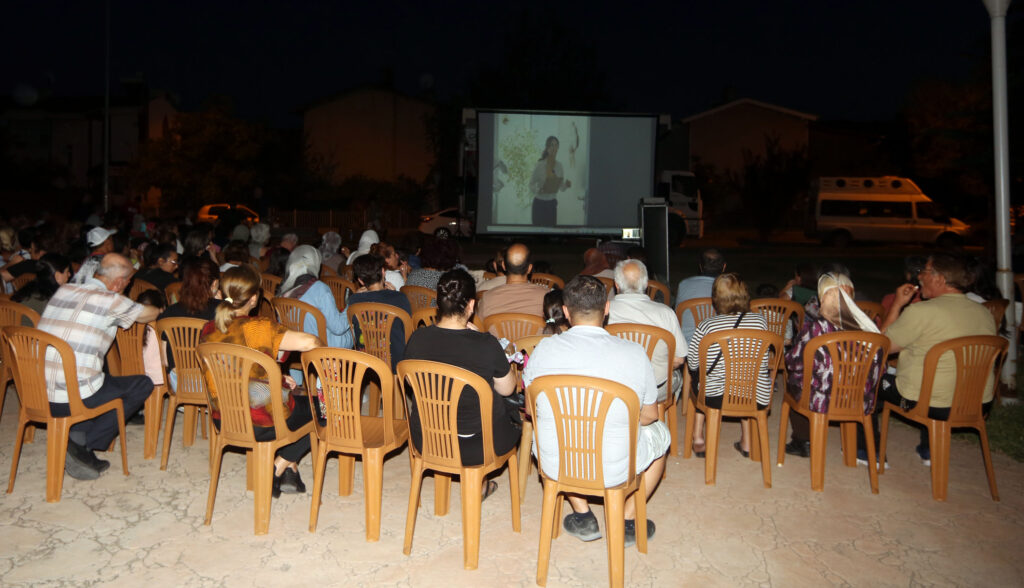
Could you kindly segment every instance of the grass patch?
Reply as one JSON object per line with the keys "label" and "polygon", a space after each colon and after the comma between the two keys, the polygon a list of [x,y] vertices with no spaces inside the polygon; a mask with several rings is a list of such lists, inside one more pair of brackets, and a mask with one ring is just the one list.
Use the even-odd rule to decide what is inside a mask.
{"label": "grass patch", "polygon": [[[986,424],[991,449],[1007,455],[1018,461],[1024,461],[1024,404],[1014,404],[994,407]],[[952,435],[958,439],[968,441],[975,445],[979,443],[979,436],[974,431],[966,431]]]}

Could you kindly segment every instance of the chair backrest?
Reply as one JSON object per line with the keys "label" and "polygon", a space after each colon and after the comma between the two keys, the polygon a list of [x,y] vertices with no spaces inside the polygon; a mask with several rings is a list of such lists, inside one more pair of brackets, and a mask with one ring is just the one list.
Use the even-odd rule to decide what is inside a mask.
{"label": "chair backrest", "polygon": [[[202,367],[196,350],[199,344],[199,340],[206,321],[192,318],[167,318],[158,320],[155,324],[158,342],[166,338],[170,352],[174,360],[174,367],[177,381],[175,393],[179,398],[188,400],[192,403],[207,400],[206,384],[203,375]],[[165,359],[164,366],[169,363]],[[169,381],[165,376],[165,382]]]}
{"label": "chair backrest", "polygon": [[402,322],[406,343],[414,330],[414,324],[410,315],[400,308],[391,305],[379,303],[357,303],[349,305],[346,309],[347,316],[351,325],[358,324],[362,339],[363,351],[383,361],[388,365],[392,365],[391,350],[391,331],[392,325],[395,320]]}
{"label": "chair backrest", "polygon": [[312,315],[317,325],[317,334],[322,344],[327,345],[326,320],[322,312],[312,305],[293,298],[281,297],[275,297],[272,302],[278,314],[278,320],[290,330],[304,332],[304,323],[307,315]]}
{"label": "chair backrest", "polygon": [[415,330],[421,327],[430,326],[436,324],[437,320],[437,308],[422,308],[415,310],[412,314],[412,320]]}
{"label": "chair backrest", "polygon": [[[805,374],[800,403],[807,409],[812,393],[814,362],[817,353],[824,353],[830,358],[832,370],[832,386],[829,392],[828,416],[843,418],[858,418],[874,409],[874,400],[869,407],[864,407],[864,397],[868,390],[869,377],[874,377],[873,386],[876,393],[886,366],[885,362],[891,343],[885,335],[854,330],[829,333],[815,337],[808,342],[803,351],[803,373]],[[877,399],[877,394],[872,394],[873,398]]]}
{"label": "chair backrest", "polygon": [[602,276],[594,276],[604,284],[608,294],[614,294],[616,291],[616,287],[613,278]]}
{"label": "chair backrest", "polygon": [[436,291],[429,288],[412,285],[405,285],[399,290],[406,296],[409,301],[411,309],[414,312],[420,309],[427,308],[432,308],[436,307]]}
{"label": "chair backrest", "polygon": [[34,310],[22,304],[6,300],[0,300],[0,327],[9,326],[23,326],[23,318],[28,318],[32,326],[38,326],[40,315]]}
{"label": "chair backrest", "polygon": [[364,443],[361,410],[364,377],[367,371],[375,372],[379,379],[383,404],[383,420],[385,432],[385,444],[395,440],[393,423],[394,381],[390,366],[379,359],[368,354],[352,350],[321,347],[302,353],[303,373],[310,374],[310,382],[307,387],[313,415],[322,412],[317,408],[318,396],[313,390],[322,390],[323,413],[325,420],[313,418],[318,437],[334,446],[356,451],[362,450]]}
{"label": "chair backrest", "polygon": [[690,299],[680,303],[676,307],[676,313],[677,319],[681,325],[685,313],[688,312],[692,315],[695,326],[699,325],[701,321],[709,317],[717,314],[714,308],[710,297]]}
{"label": "chair backrest", "polygon": [[207,343],[198,344],[197,352],[210,385],[206,387],[211,406],[217,405],[220,415],[220,434],[227,443],[248,446],[255,443],[249,393],[250,373],[254,365],[260,365],[266,371],[270,390],[269,408],[274,422],[276,438],[282,439],[288,436],[289,430],[285,420],[281,393],[281,371],[276,361],[265,354],[245,346],[226,343]]}
{"label": "chair backrest", "polygon": [[863,301],[854,301],[857,305],[868,317],[871,320],[878,323],[885,313],[884,307],[879,302]]}
{"label": "chair backrest", "polygon": [[336,302],[337,307],[340,311],[345,308],[347,304],[348,295],[358,289],[357,285],[353,282],[349,280],[336,275],[329,276],[325,276],[322,280],[331,290]]}
{"label": "chair backrest", "polygon": [[987,300],[982,303],[990,312],[992,314],[997,330],[1001,328],[1009,301],[1001,298],[999,299]]}
{"label": "chair backrest", "polygon": [[277,294],[277,290],[283,279],[271,273],[261,273],[261,289],[265,298],[271,301]]}
{"label": "chair backrest", "polygon": [[514,343],[516,350],[526,353],[528,356],[532,354],[537,344],[544,339],[553,335],[550,334],[539,334],[537,335],[532,335],[524,336],[514,340]]}
{"label": "chair backrest", "polygon": [[11,282],[12,286],[14,292],[16,292],[26,285],[30,282],[35,280],[37,274],[33,273],[25,273],[17,277]]}
{"label": "chair backrest", "polygon": [[510,341],[515,341],[525,336],[542,334],[545,324],[544,319],[538,316],[524,313],[497,313],[484,318],[484,330],[490,331],[493,326],[498,338],[504,338]]}
{"label": "chair backrest", "polygon": [[170,284],[163,289],[169,305],[179,302],[181,297],[182,282],[178,281]]}
{"label": "chair backrest", "polygon": [[151,283],[140,278],[135,278],[133,281],[132,286],[129,292],[128,297],[135,301],[142,292],[150,290],[156,290],[160,291],[160,289]]}
{"label": "chair backrest", "polygon": [[925,356],[923,379],[918,403],[914,410],[922,417],[926,417],[932,394],[932,390],[939,360],[945,353],[952,353],[956,364],[955,391],[949,421],[951,428],[964,424],[973,425],[981,416],[983,396],[988,380],[1000,373],[1008,348],[1008,341],[1003,337],[992,335],[980,335],[955,338],[933,346]]}
{"label": "chair backrest", "polygon": [[445,468],[449,471],[457,470],[462,467],[458,433],[458,403],[466,385],[479,396],[483,466],[494,462],[492,435],[492,389],[484,379],[470,371],[443,363],[423,360],[402,360],[397,367],[398,379],[414,397],[422,433],[422,450],[418,451],[410,442],[410,449],[414,455],[420,455],[429,466]]}
{"label": "chair backrest", "polygon": [[323,280],[328,277],[338,277],[337,271],[333,268],[326,264],[321,264],[319,279]]}
{"label": "chair backrest", "polygon": [[497,274],[493,272],[488,271],[484,271],[482,275],[482,276],[484,280],[491,279],[498,276],[497,275]]}
{"label": "chair backrest", "polygon": [[528,280],[532,283],[542,285],[549,288],[553,288],[556,287],[560,289],[564,289],[565,283],[563,279],[557,275],[545,273],[532,273]]}
{"label": "chair backrest", "polygon": [[[635,464],[640,406],[636,393],[624,385],[605,379],[581,376],[554,375],[535,378],[528,387],[526,394],[531,414],[537,415],[537,400],[544,395],[551,408],[559,454],[558,482],[563,485],[597,493],[605,489],[602,448],[607,415],[614,401],[621,401],[626,407],[629,432],[628,463],[626,485],[632,485],[636,477]],[[541,442],[535,427],[535,442]]]}
{"label": "chair backrest", "polygon": [[5,326],[0,330],[4,344],[4,363],[10,367],[20,402],[30,417],[36,420],[46,421],[51,416],[46,381],[46,360],[47,348],[52,347],[58,353],[64,374],[68,395],[70,412],[74,414],[86,410],[79,393],[75,355],[67,342],[55,336],[32,327],[12,326]]}
{"label": "chair backrest", "polygon": [[750,301],[750,308],[752,312],[759,312],[765,317],[768,329],[785,339],[787,326],[794,317],[797,319],[793,334],[799,333],[804,321],[804,307],[794,301],[777,298],[760,298]]}
{"label": "chair backrest", "polygon": [[[676,356],[675,349],[675,337],[667,330],[651,325],[626,323],[607,324],[606,330],[617,337],[637,343],[644,348],[649,360],[653,360],[657,345],[660,341],[667,347],[668,358],[667,390],[672,390],[673,360]],[[661,381],[661,374],[655,374],[656,381]]]}
{"label": "chair backrest", "polygon": [[646,292],[650,299],[657,302],[657,294],[661,294],[663,303],[670,306],[671,293],[668,286],[666,284],[653,280],[649,280]]}
{"label": "chair backrest", "polygon": [[721,358],[719,362],[724,374],[724,386],[721,411],[726,412],[755,414],[757,407],[756,400],[759,377],[766,363],[768,372],[768,382],[774,384],[776,374],[782,359],[782,338],[774,332],[755,329],[736,328],[709,333],[702,338],[699,347],[700,369],[700,396],[703,401],[708,378],[702,376],[709,371],[709,361],[713,362],[717,354],[709,358],[709,348],[716,343],[721,350]]}
{"label": "chair backrest", "polygon": [[147,324],[141,323],[134,323],[128,329],[118,328],[115,337],[115,344],[119,361],[119,376],[146,375],[143,357],[143,348]]}

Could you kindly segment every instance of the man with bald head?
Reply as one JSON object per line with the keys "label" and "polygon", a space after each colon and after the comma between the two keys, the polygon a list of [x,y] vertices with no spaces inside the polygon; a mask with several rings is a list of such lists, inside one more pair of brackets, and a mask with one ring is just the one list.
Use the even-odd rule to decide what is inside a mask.
{"label": "man with bald head", "polygon": [[[103,373],[104,359],[113,341],[118,328],[127,328],[136,322],[150,322],[156,319],[160,309],[152,306],[139,304],[120,294],[129,282],[134,270],[129,260],[121,255],[107,252],[99,261],[95,273],[80,284],[69,283],[60,287],[44,309],[38,328],[67,342],[74,352],[79,392],[85,406],[91,408],[118,398],[123,399],[125,419],[139,410],[153,389],[153,382],[146,375],[115,377]],[[95,479],[109,466],[109,462],[97,458],[92,451],[107,448],[118,432],[117,414],[109,412],[93,419],[76,424],[70,430],[65,472],[76,479],[88,480]],[[57,417],[70,415],[67,386],[60,358],[56,349],[47,349],[45,377],[52,415]]]}
{"label": "man with bald head", "polygon": [[[627,259],[618,263],[614,270],[614,279],[618,293],[610,303],[608,324],[623,323],[642,324],[661,328],[671,333],[675,342],[674,357],[669,358],[667,346],[663,343],[658,343],[651,361],[658,384],[658,401],[665,401],[668,392],[667,387],[669,363],[675,371],[685,362],[687,345],[674,311],[668,305],[651,300],[646,293],[649,279],[647,269],[643,262],[637,259]],[[672,393],[678,395],[682,385],[682,375],[677,373],[672,377]]]}
{"label": "man with bald head", "polygon": [[530,283],[528,277],[532,269],[529,250],[524,244],[516,243],[508,248],[502,261],[506,275],[506,284],[489,290],[481,300],[477,313],[482,320],[491,315],[502,313],[522,313],[543,316],[543,299],[549,288],[541,285]]}

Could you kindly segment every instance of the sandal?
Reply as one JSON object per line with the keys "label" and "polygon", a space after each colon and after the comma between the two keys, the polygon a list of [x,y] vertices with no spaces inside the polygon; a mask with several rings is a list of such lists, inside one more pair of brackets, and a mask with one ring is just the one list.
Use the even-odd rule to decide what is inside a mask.
{"label": "sandal", "polygon": [[498,485],[496,481],[492,480],[488,480],[486,483],[486,487],[482,495],[481,502],[485,501],[489,497],[497,491]]}
{"label": "sandal", "polygon": [[693,452],[696,457],[701,458],[705,458],[706,448],[706,443],[699,443],[701,444],[693,443]]}
{"label": "sandal", "polygon": [[733,446],[735,450],[741,454],[743,458],[749,458],[750,455],[748,451],[743,450],[739,441],[736,441]]}

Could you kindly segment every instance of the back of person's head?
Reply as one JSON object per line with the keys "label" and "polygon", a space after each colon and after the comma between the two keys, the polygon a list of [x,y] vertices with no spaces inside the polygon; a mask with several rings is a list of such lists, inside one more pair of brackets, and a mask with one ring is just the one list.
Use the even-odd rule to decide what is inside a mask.
{"label": "back of person's head", "polygon": [[0,251],[7,252],[15,252],[19,247],[16,230],[12,227],[2,227],[0,230]]}
{"label": "back of person's head", "polygon": [[113,245],[113,251],[124,255],[128,255],[129,251],[131,238],[129,233],[126,231],[120,230],[111,236],[111,238]]}
{"label": "back of person's head", "polygon": [[757,297],[764,298],[774,298],[779,296],[779,288],[773,284],[767,283],[763,283],[758,285],[755,291]]}
{"label": "back of person's head", "polygon": [[[35,262],[36,269],[35,274],[35,279],[24,286],[11,296],[13,302],[21,302],[29,297],[34,295],[44,299],[49,299],[57,290],[62,282],[58,281],[57,274],[63,274],[70,271],[70,262],[66,257],[57,253],[47,253]],[[66,273],[65,278],[69,277]]]}
{"label": "back of person's head", "polygon": [[[839,262],[826,262],[820,267],[818,272],[813,281],[808,284],[816,284],[821,275],[827,274],[840,275],[850,278],[852,277],[849,269],[846,265]],[[813,289],[817,286],[805,286]]]}
{"label": "back of person's head", "polygon": [[293,233],[288,233],[282,236],[281,241],[282,246],[291,246],[293,247],[298,244],[299,240],[297,235]]}
{"label": "back of person's head", "polygon": [[27,249],[33,242],[35,238],[36,230],[34,227],[22,227],[17,233],[18,242],[21,247]]}
{"label": "back of person's head", "polygon": [[618,262],[614,270],[614,281],[619,293],[646,293],[649,281],[647,269],[643,262],[637,259],[629,259]]}
{"label": "back of person's head", "polygon": [[445,239],[429,238],[423,247],[420,255],[422,267],[442,271],[446,271],[454,266],[458,260],[458,245],[453,239]]}
{"label": "back of person's head", "polygon": [[30,244],[30,249],[33,253],[40,252],[47,252],[62,253],[63,249],[63,245],[59,241],[56,232],[51,225],[46,225],[37,229]]}
{"label": "back of person's head", "polygon": [[475,299],[476,287],[473,278],[464,270],[458,268],[447,271],[440,276],[437,287],[437,298],[438,318],[465,315],[469,302]]}
{"label": "back of person's head", "polygon": [[552,268],[552,264],[548,261],[544,260],[538,260],[533,262],[533,273],[538,273],[553,274]]}
{"label": "back of person's head", "polygon": [[200,255],[205,251],[211,240],[210,237],[211,229],[209,226],[201,227],[197,226],[187,234],[182,244],[184,251],[184,256],[188,257]]}
{"label": "back of person's head", "polygon": [[228,269],[221,277],[220,288],[223,298],[216,309],[215,320],[215,325],[220,332],[225,333],[235,317],[234,313],[245,306],[253,296],[258,295],[261,281],[260,276],[248,264]]}
{"label": "back of person's head", "polygon": [[147,246],[144,250],[143,257],[143,262],[145,266],[150,267],[156,265],[162,260],[167,260],[171,259],[173,255],[177,253],[176,245],[172,243],[163,243],[163,244]]}
{"label": "back of person's head", "polygon": [[288,259],[291,253],[290,251],[282,247],[277,247],[272,249],[269,256],[267,272],[279,277],[284,277]]}
{"label": "back of person's head", "polygon": [[356,279],[362,286],[369,287],[382,281],[383,278],[382,273],[385,263],[383,258],[378,255],[368,254],[359,255],[352,264],[353,274]]}
{"label": "back of person's head", "polygon": [[505,250],[504,263],[505,273],[510,275],[523,276],[529,272],[531,264],[530,253],[529,249],[524,244],[516,243]]}
{"label": "back of person's head", "polygon": [[635,259],[640,261],[646,263],[647,259],[646,251],[643,247],[635,246],[630,246],[626,251],[626,259]]}
{"label": "back of person's head", "polygon": [[136,302],[156,307],[163,310],[167,305],[167,301],[164,293],[156,289],[149,289],[140,293],[136,298]]}
{"label": "back of person's head", "polygon": [[748,288],[738,274],[732,272],[719,275],[712,284],[712,304],[717,314],[729,314],[750,311],[750,298]]}
{"label": "back of person's head", "polygon": [[248,247],[245,241],[235,240],[228,243],[223,251],[224,261],[238,265],[248,263],[250,255]]}
{"label": "back of person's head", "polygon": [[326,259],[338,253],[342,240],[340,235],[337,232],[329,231],[323,234],[319,250],[323,258]]}
{"label": "back of person's head", "polygon": [[801,287],[813,290],[816,289],[816,286],[819,275],[818,268],[814,263],[808,262],[801,262],[796,265],[795,274],[799,278]]}
{"label": "back of person's head", "polygon": [[995,272],[991,265],[981,258],[976,256],[971,256],[966,259],[967,269],[971,283],[968,290],[980,296],[986,300],[990,300],[1002,298],[1002,294],[999,290],[995,280]]}
{"label": "back of person's head", "polygon": [[961,256],[945,252],[936,252],[929,257],[934,271],[944,277],[947,285],[961,292],[967,291],[971,285],[972,277],[963,258]]}
{"label": "back of person's head", "polygon": [[568,283],[562,293],[564,305],[569,310],[571,320],[585,319],[590,320],[603,317],[607,298],[607,291],[603,283],[598,279],[592,276],[578,275]]}
{"label": "back of person's head", "polygon": [[211,291],[213,285],[220,277],[219,266],[208,257],[192,257],[184,261],[181,268],[182,284],[180,295],[180,302],[190,314],[199,314],[206,308],[213,295]]}
{"label": "back of person's head", "polygon": [[502,267],[507,248],[502,248],[497,252],[493,258],[489,259],[485,265],[485,271],[487,271],[499,275],[504,273],[504,269]]}
{"label": "back of person's head", "polygon": [[269,240],[271,231],[269,225],[265,223],[258,223],[250,229],[250,242],[261,245],[266,244]]}
{"label": "back of person's head", "polygon": [[121,278],[127,278],[133,273],[134,269],[125,257],[117,253],[107,253],[100,261],[99,265],[94,274],[96,278],[106,278],[110,280],[115,280]]}
{"label": "back of person's head", "polygon": [[279,296],[297,286],[300,278],[304,276],[318,277],[321,270],[322,261],[319,251],[310,245],[303,245],[295,248],[288,257],[284,278],[278,289]]}
{"label": "back of person's head", "polygon": [[712,248],[704,249],[700,254],[698,263],[702,276],[715,277],[719,275],[724,271],[726,264],[725,259],[719,250]]}
{"label": "back of person's head", "polygon": [[570,324],[564,314],[562,307],[564,302],[562,289],[555,288],[546,293],[543,300],[543,311],[546,325],[543,330],[543,334],[559,334],[570,328]]}

